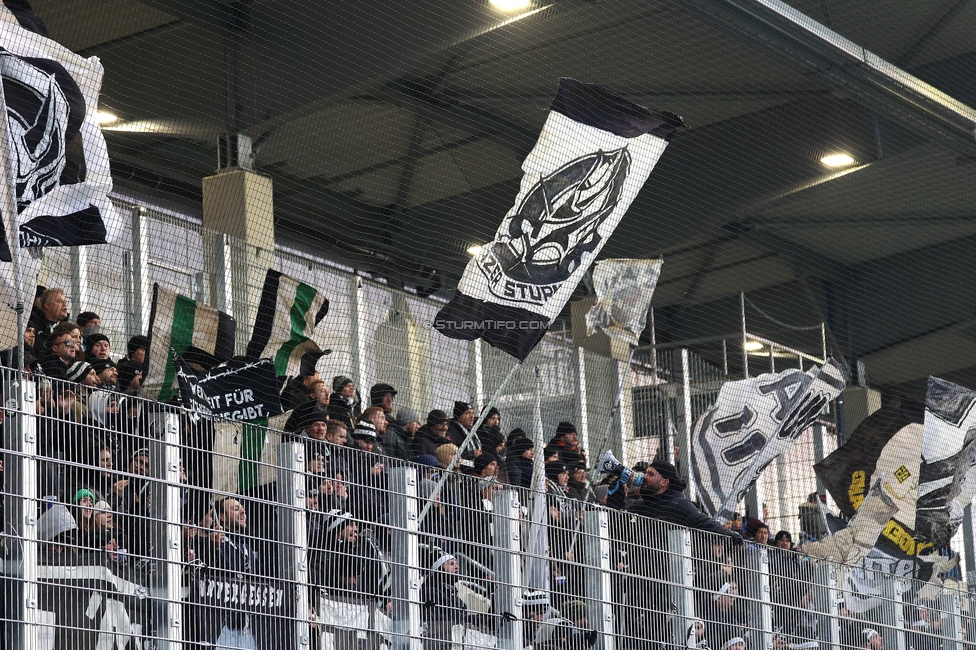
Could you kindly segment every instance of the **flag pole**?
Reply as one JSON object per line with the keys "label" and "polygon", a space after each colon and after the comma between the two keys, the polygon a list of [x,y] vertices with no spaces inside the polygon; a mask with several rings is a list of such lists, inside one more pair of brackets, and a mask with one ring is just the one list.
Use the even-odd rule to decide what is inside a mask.
{"label": "flag pole", "polygon": [[548,555],[549,551],[547,532],[549,524],[548,497],[548,480],[545,474],[545,464],[544,451],[545,447],[544,432],[541,415],[541,370],[538,364],[535,368],[535,402],[533,415],[535,432],[532,481],[530,488],[532,495],[532,507],[528,537],[528,552],[525,564],[525,584],[529,589],[546,591],[550,590]]}
{"label": "flag pole", "polygon": [[4,229],[13,267],[16,296],[15,310],[17,317],[17,348],[18,360],[15,365],[15,369],[18,382],[23,379],[22,372],[25,366],[24,356],[25,352],[24,335],[26,327],[25,312],[25,299],[23,281],[23,268],[21,259],[22,249],[20,245],[19,224],[17,205],[16,183],[12,181],[15,167],[16,155],[14,147],[9,146],[10,140],[9,125],[5,119],[0,126],[0,134],[7,150],[6,160],[2,166],[6,177],[3,181],[8,184],[5,204],[1,207],[10,217],[4,219]]}
{"label": "flag pole", "polygon": [[488,412],[492,408],[504,389],[522,365],[524,361],[518,360],[483,409],[478,419],[471,428],[449,465],[444,469],[440,478],[435,486],[417,520],[417,527],[421,525],[431,508],[435,498],[439,495],[448,478],[461,458],[462,454],[473,439],[477,430],[487,417]]}
{"label": "flag pole", "polygon": [[[626,384],[631,368],[635,352],[635,348],[631,347],[630,353],[626,367],[621,379],[616,400],[607,422],[599,451],[595,458],[599,459],[605,451],[609,440],[610,431],[612,427],[613,420],[620,408]],[[595,477],[596,467],[594,467],[593,472]]]}

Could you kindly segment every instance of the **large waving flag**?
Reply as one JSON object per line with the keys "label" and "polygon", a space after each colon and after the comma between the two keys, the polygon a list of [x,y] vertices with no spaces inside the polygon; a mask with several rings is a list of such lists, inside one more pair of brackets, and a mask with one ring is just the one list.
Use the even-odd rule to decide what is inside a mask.
{"label": "large waving flag", "polygon": [[208,368],[233,357],[236,321],[230,316],[211,307],[199,304],[191,299],[155,284],[150,321],[150,344],[147,361],[148,369],[140,391],[140,396],[165,402],[180,390],[177,381],[177,368],[173,360],[172,351],[192,363]]}
{"label": "large waving flag", "polygon": [[855,517],[868,498],[869,490],[881,480],[886,494],[892,498],[896,507],[877,540],[878,551],[891,557],[893,562],[903,562],[907,566],[914,565],[914,557],[919,551],[930,548],[931,544],[917,539],[915,534],[917,502],[924,431],[922,421],[921,405],[896,401],[877,411],[861,422],[851,434],[846,443],[814,466],[815,472],[836,503],[842,515],[849,518]]}
{"label": "large waving flag", "polygon": [[0,20],[0,109],[6,118],[0,121],[0,135],[6,151],[2,200],[4,237],[0,238],[0,261],[9,262],[17,237],[21,246],[70,246],[111,242],[120,228],[121,217],[108,199],[112,183],[106,144],[98,122],[97,112],[103,69],[97,57],[83,58],[52,40],[12,22]]}
{"label": "large waving flag", "polygon": [[949,543],[963,521],[964,510],[976,493],[976,392],[943,379],[929,377],[924,422],[925,434],[923,440],[917,511],[917,532],[937,548]]}
{"label": "large waving flag", "polygon": [[276,372],[279,377],[299,375],[303,356],[309,353],[328,354],[311,338],[315,328],[329,310],[329,302],[323,294],[310,285],[300,282],[270,268],[266,276],[251,340],[247,348],[247,358],[252,359],[273,359]]}
{"label": "large waving flag", "polygon": [[692,470],[704,504],[722,522],[731,518],[737,505],[765,468],[777,457],[789,449],[800,434],[809,427],[828,404],[839,395],[846,385],[846,375],[834,359],[828,359],[824,365],[805,372],[797,369],[724,383],[715,404],[696,421],[692,430]]}
{"label": "large waving flag", "polygon": [[482,252],[468,263],[453,300],[439,312],[433,326],[446,336],[466,340],[480,338],[523,361],[541,339],[619,223],[659,159],[674,132],[684,124],[676,114],[644,108],[601,87],[563,78],[538,142],[523,163],[524,176],[514,205],[506,214],[492,242],[482,247]]}

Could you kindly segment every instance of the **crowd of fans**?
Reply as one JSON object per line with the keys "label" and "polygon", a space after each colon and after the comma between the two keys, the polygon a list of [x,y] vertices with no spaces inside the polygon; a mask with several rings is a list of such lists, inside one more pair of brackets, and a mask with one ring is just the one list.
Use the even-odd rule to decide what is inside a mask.
{"label": "crowd of fans", "polygon": [[[380,647],[396,606],[391,597],[390,469],[409,463],[419,470],[418,496],[434,503],[420,527],[424,579],[421,595],[428,648],[447,649],[458,639],[491,638],[510,613],[493,611],[493,496],[502,489],[521,491],[523,525],[531,516],[533,478],[545,486],[548,513],[549,587],[522,594],[526,645],[536,650],[573,650],[591,647],[597,638],[589,623],[583,555],[585,513],[603,507],[610,513],[614,606],[621,649],[643,650],[675,644],[720,650],[761,647],[764,632],[773,632],[774,648],[812,648],[822,639],[811,562],[794,547],[790,531],[771,532],[760,519],[735,519],[724,526],[699,511],[683,494],[685,483],[676,467],[662,458],[599,475],[572,422],[561,421],[542,450],[543,463],[535,463],[538,446],[518,427],[503,434],[502,413],[491,407],[477,431],[475,406],[458,400],[450,413],[435,408],[422,416],[410,408],[396,408],[397,388],[377,382],[363,400],[352,377],[320,378],[313,364],[302,364],[302,374],[288,381],[282,392],[284,440],[304,444],[309,570],[314,590],[307,609],[315,630],[330,635],[335,648]],[[25,335],[25,363],[38,385],[38,455],[53,462],[39,463],[38,490],[45,503],[39,522],[43,564],[101,564],[124,576],[151,567],[154,554],[150,404],[134,397],[146,372],[147,337],[131,337],[120,359],[94,313],[85,312],[70,322],[63,290],[40,290]],[[213,422],[183,415],[184,460],[181,466],[185,564],[195,570],[234,577],[280,578],[276,484],[266,483],[231,496],[211,492]],[[192,611],[185,633],[190,643],[235,648],[264,648],[259,612],[218,610],[204,602]],[[673,555],[667,531],[677,525],[693,529],[695,613],[700,619],[676,639]],[[840,634],[844,646],[880,649],[884,644],[877,625],[840,607]],[[915,650],[937,649],[942,619],[922,603],[911,618]],[[761,587],[752,563],[759,549],[767,550],[774,630],[763,630],[757,613]],[[357,605],[367,605],[368,619],[347,618]],[[6,365],[16,364],[15,349],[0,353]]]}

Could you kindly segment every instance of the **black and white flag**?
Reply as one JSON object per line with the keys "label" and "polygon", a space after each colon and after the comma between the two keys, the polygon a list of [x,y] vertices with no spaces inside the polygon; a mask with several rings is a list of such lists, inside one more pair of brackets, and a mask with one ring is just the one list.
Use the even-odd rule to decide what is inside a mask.
{"label": "black and white flag", "polygon": [[70,648],[74,650],[102,650],[106,649],[131,650],[141,648],[149,631],[144,626],[142,603],[148,594],[146,588],[115,575],[106,566],[94,565],[77,566],[38,566],[38,604],[37,612],[40,625],[39,648]]}
{"label": "black and white flag", "polygon": [[777,457],[788,450],[830,402],[836,398],[846,386],[846,375],[836,361],[829,359],[824,365],[805,372],[794,369],[775,374],[764,374],[754,378],[724,383],[715,404],[695,422],[692,431],[692,468],[697,486],[705,506],[722,522],[731,519],[737,506],[765,468]]}
{"label": "black and white flag", "polygon": [[506,214],[493,239],[468,263],[453,300],[439,312],[433,326],[448,337],[469,340],[480,338],[522,360],[541,339],[607,241],[643,185],[676,130],[684,125],[674,113],[646,109],[601,87],[563,78],[538,142],[523,163],[524,176],[514,205]]}
{"label": "black and white flag", "polygon": [[916,515],[916,533],[938,548],[949,542],[961,525],[965,509],[976,493],[976,392],[942,379],[930,377],[927,391],[924,422],[925,433],[922,446],[922,458]]}
{"label": "black and white flag", "polygon": [[0,121],[0,137],[6,146],[2,172],[7,181],[1,189],[4,236],[0,245],[0,261],[9,262],[18,238],[21,247],[46,246],[70,246],[111,242],[121,225],[120,217],[106,195],[113,188],[105,140],[99,126],[97,112],[103,69],[98,59],[81,57],[52,40],[12,22],[0,20],[0,75],[2,79],[0,107],[7,119]]}

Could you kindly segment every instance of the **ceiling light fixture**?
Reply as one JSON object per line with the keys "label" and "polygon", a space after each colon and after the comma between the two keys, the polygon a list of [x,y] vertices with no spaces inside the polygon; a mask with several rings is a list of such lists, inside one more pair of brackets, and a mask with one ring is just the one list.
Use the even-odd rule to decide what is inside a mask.
{"label": "ceiling light fixture", "polygon": [[842,167],[852,165],[855,161],[853,157],[846,153],[836,153],[827,155],[821,158],[821,162],[828,167]]}
{"label": "ceiling light fixture", "polygon": [[100,125],[106,125],[114,123],[119,120],[118,116],[110,112],[102,110],[97,110],[97,119]]}
{"label": "ceiling light fixture", "polygon": [[481,253],[483,246],[478,244],[473,244],[467,248],[467,253],[473,257],[477,257]]}
{"label": "ceiling light fixture", "polygon": [[489,0],[492,7],[504,12],[511,12],[526,9],[531,5],[531,0]]}
{"label": "ceiling light fixture", "polygon": [[763,350],[764,346],[761,342],[757,341],[748,341],[744,343],[744,348],[746,352],[758,352]]}

